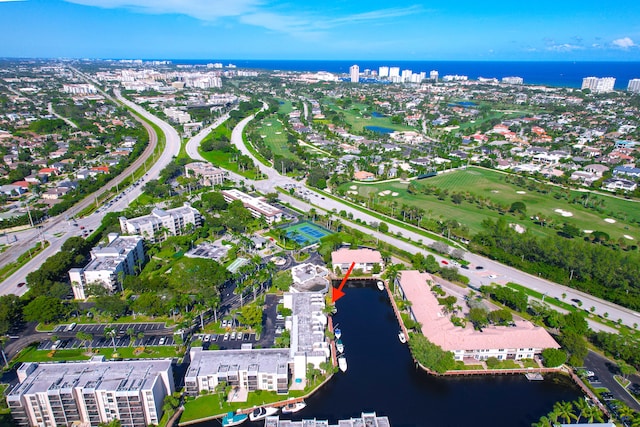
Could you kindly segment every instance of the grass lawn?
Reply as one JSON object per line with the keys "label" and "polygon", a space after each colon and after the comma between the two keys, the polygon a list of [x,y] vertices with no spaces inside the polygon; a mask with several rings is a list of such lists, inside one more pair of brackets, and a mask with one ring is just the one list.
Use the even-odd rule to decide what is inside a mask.
{"label": "grass lawn", "polygon": [[250,408],[254,406],[258,406],[302,396],[306,393],[302,391],[290,391],[287,396],[279,395],[274,392],[260,391],[249,392],[247,402],[237,402],[229,403],[224,401],[221,403],[216,394],[205,395],[189,401],[185,402],[184,411],[179,422],[184,422],[226,413],[234,410],[245,408]]}
{"label": "grass lawn", "polygon": [[521,369],[522,367],[514,361],[512,360],[501,360],[497,365],[493,367],[488,367],[489,370],[494,369]]}
{"label": "grass lawn", "polygon": [[208,161],[214,165],[221,168],[234,172],[243,176],[249,179],[257,179],[257,174],[255,169],[248,170],[239,170],[237,162],[233,161],[236,155],[233,153],[228,153],[220,151],[205,152],[199,149],[199,153]]}
{"label": "grass lawn", "polygon": [[468,365],[461,361],[456,361],[456,365],[454,369],[455,370],[484,370],[484,369],[483,365]]}
{"label": "grass lawn", "polygon": [[[556,224],[568,223],[582,230],[596,230],[608,233],[613,240],[617,240],[628,234],[635,240],[627,239],[630,244],[640,238],[640,205],[636,202],[603,195],[592,196],[604,201],[605,212],[601,213],[586,208],[579,204],[570,203],[565,198],[557,199],[553,195],[569,193],[569,198],[580,197],[585,193],[555,189],[546,194],[528,191],[504,180],[505,174],[481,168],[471,167],[467,169],[444,174],[418,182],[448,190],[450,195],[454,192],[468,192],[497,203],[508,205],[516,201],[522,201],[527,207],[527,213],[524,217],[508,214],[508,222],[522,225],[536,235],[549,235],[557,233],[555,229],[534,224],[530,216],[540,214]],[[481,224],[484,219],[489,218],[495,220],[501,216],[499,212],[485,208],[481,209],[476,205],[464,201],[459,205],[455,205],[448,196],[443,202],[432,195],[408,194],[407,189],[408,185],[397,182],[367,185],[355,182],[345,184],[340,188],[349,192],[352,185],[356,185],[359,194],[367,197],[372,192],[375,196],[375,203],[391,204],[396,201],[400,207],[403,204],[414,205],[424,209],[425,213],[432,218],[455,218],[460,222],[468,226],[471,233],[475,234],[482,229]],[[396,197],[389,195],[383,196],[378,194],[386,190],[398,193]],[[573,216],[564,218],[556,209],[571,212]],[[620,218],[614,223],[605,222],[604,218]]]}
{"label": "grass lawn", "polygon": [[290,100],[278,99],[280,103],[278,113],[288,114],[292,112],[294,110],[292,102]]}
{"label": "grass lawn", "polygon": [[530,289],[518,284],[512,282],[508,282],[506,286],[515,290],[521,291],[530,296],[539,300],[543,300],[544,297],[544,302],[549,304],[554,305],[570,312],[578,311],[578,308],[568,303],[564,302],[552,297],[547,297],[545,298],[543,294],[534,290]]}
{"label": "grass lawn", "polygon": [[538,363],[535,360],[531,359],[521,359],[520,362],[524,367],[525,368],[539,368],[539,367]]}
{"label": "grass lawn", "polygon": [[[48,350],[38,350],[36,346],[29,346],[21,352],[12,360],[12,364],[27,362],[48,362],[71,361],[88,360],[91,356],[84,348],[74,349],[65,349],[57,350],[50,356],[52,352]],[[161,358],[180,357],[184,353],[177,353],[175,346],[160,346],[156,347],[146,347],[144,351],[138,355],[134,355],[135,347],[124,347],[118,348],[118,352],[119,358],[128,359]],[[93,349],[93,355],[103,355],[108,359],[112,359],[114,352],[112,348]]]}
{"label": "grass lawn", "polygon": [[286,158],[297,159],[297,157],[294,153],[290,151],[287,142],[287,132],[280,121],[275,115],[262,120],[260,126],[255,130],[260,136],[265,136],[263,139],[266,144],[271,150],[274,156],[281,156]]}
{"label": "grass lawn", "polygon": [[344,114],[346,122],[350,124],[354,132],[362,132],[366,126],[375,126],[393,129],[396,131],[404,131],[415,130],[415,128],[402,124],[395,124],[391,122],[391,117],[387,116],[379,117],[363,117],[361,113],[372,113],[372,112],[367,105],[356,103],[352,104],[347,110],[344,110],[332,102],[328,101],[325,105],[334,110],[343,114]]}

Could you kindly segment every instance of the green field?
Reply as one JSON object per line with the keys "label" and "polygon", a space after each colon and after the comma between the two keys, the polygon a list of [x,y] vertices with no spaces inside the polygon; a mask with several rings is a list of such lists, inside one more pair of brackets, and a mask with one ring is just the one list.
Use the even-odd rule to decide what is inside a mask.
{"label": "green field", "polygon": [[199,153],[209,162],[216,166],[241,175],[249,179],[259,179],[255,169],[245,170],[243,171],[239,170],[237,162],[234,161],[236,154],[218,151],[205,152],[199,149]]}
{"label": "green field", "polygon": [[416,130],[412,127],[399,124],[393,124],[391,121],[391,117],[363,117],[361,113],[371,113],[372,111],[369,107],[363,104],[354,103],[349,108],[345,110],[333,103],[329,103],[326,105],[335,111],[344,113],[346,122],[350,124],[354,132],[362,132],[366,126],[376,126],[388,128],[398,131],[403,131]]}
{"label": "green field", "polygon": [[261,125],[255,130],[261,137],[264,136],[263,140],[265,143],[271,150],[274,156],[281,156],[286,158],[297,159],[297,157],[294,153],[290,151],[287,142],[287,132],[278,118],[274,116],[262,120]]}
{"label": "green field", "polygon": [[287,115],[293,111],[294,110],[293,105],[291,101],[282,99],[277,99],[280,103],[278,113],[287,114]]}
{"label": "green field", "polygon": [[[71,361],[88,360],[90,357],[84,348],[74,349],[65,349],[57,350],[53,353],[49,350],[38,350],[36,346],[32,346],[25,349],[16,356],[11,362],[15,364],[23,362],[48,362]],[[161,346],[159,347],[146,347],[142,353],[134,355],[135,347],[124,347],[118,348],[118,354],[119,358],[128,359],[158,358],[166,358],[183,356],[176,352],[176,346]],[[108,359],[113,359],[113,348],[101,348],[93,350],[93,355],[103,355]]]}
{"label": "green field", "polygon": [[[508,222],[518,224],[538,235],[548,235],[557,233],[553,228],[536,225],[529,216],[540,215],[548,219],[552,225],[570,224],[582,230],[596,230],[608,233],[613,240],[623,238],[630,244],[640,238],[640,205],[635,202],[604,195],[589,196],[596,197],[604,202],[604,214],[587,208],[580,204],[570,203],[565,198],[555,199],[554,194],[568,194],[568,198],[581,197],[587,193],[555,189],[546,194],[530,191],[505,181],[505,174],[480,168],[471,167],[466,170],[455,171],[419,181],[418,185],[422,184],[435,186],[449,191],[449,195],[442,201],[433,195],[407,194],[408,185],[397,182],[367,185],[360,183],[347,183],[340,188],[345,191],[354,191],[349,188],[355,185],[359,194],[369,198],[371,193],[375,203],[381,203],[389,206],[394,202],[399,206],[404,204],[417,206],[425,211],[425,217],[447,220],[452,218],[468,226],[471,233],[476,233],[482,229],[481,224],[484,219],[489,218],[494,220],[503,216],[498,211],[482,208],[463,200],[458,206],[452,202],[450,196],[453,192],[474,194],[479,197],[507,205],[517,201],[525,203],[528,213],[523,217],[507,213]],[[378,194],[386,190],[398,193],[396,197]],[[570,217],[561,216],[557,209],[572,213]],[[605,222],[604,218],[617,218],[615,223]],[[630,236],[634,239],[625,239],[624,235]]]}

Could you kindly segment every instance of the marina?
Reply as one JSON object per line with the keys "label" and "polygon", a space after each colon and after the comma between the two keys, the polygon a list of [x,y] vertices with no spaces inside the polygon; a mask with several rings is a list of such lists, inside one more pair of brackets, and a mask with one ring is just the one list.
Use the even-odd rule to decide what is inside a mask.
{"label": "marina", "polygon": [[390,422],[387,416],[379,416],[374,412],[369,413],[362,413],[360,417],[341,420],[338,420],[337,424],[329,424],[329,420],[309,419],[304,419],[299,421],[287,420],[282,420],[277,416],[268,417],[265,421],[264,427],[390,427]]}

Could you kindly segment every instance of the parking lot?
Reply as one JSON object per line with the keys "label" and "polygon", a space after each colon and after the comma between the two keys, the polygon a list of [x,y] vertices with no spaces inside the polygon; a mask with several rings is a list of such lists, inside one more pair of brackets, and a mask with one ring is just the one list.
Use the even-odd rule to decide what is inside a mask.
{"label": "parking lot", "polygon": [[201,339],[203,348],[206,349],[213,345],[222,350],[229,349],[240,349],[243,344],[250,344],[255,345],[257,342],[255,333],[245,333],[232,331],[222,334],[197,334],[193,337],[196,339]]}
{"label": "parking lot", "polygon": [[120,323],[116,324],[77,324],[72,330],[68,330],[69,324],[57,325],[53,332],[60,336],[73,335],[74,337],[77,332],[82,332],[89,333],[95,336],[104,334],[105,328],[110,327],[114,328],[125,333],[128,329],[132,328],[137,332],[141,332],[147,335],[153,335],[172,334],[171,330],[165,327],[164,323]]}
{"label": "parking lot", "polygon": [[39,350],[66,349],[71,349],[88,347],[95,348],[112,348],[115,342],[115,347],[138,347],[142,346],[146,347],[155,346],[171,346],[175,344],[173,335],[161,336],[153,336],[138,338],[137,337],[131,345],[129,336],[124,334],[117,334],[112,344],[112,339],[94,335],[94,338],[89,345],[89,342],[84,343],[80,340],[76,338],[61,338],[56,341],[48,340],[41,343],[38,347]]}

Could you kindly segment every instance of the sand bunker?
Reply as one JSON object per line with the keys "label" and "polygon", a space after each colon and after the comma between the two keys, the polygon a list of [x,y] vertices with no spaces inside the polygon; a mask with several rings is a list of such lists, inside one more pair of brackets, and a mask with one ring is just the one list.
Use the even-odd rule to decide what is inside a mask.
{"label": "sand bunker", "polygon": [[518,191],[515,193],[520,194],[526,194],[526,192],[524,191]]}
{"label": "sand bunker", "polygon": [[610,224],[616,223],[616,220],[614,219],[609,218],[605,218],[604,221],[608,223],[612,223]]}
{"label": "sand bunker", "polygon": [[268,136],[266,135],[261,135],[260,134],[261,138],[265,138]]}
{"label": "sand bunker", "polygon": [[634,240],[634,238],[632,236],[628,235],[624,234],[626,235],[623,235],[623,237],[629,240]]}
{"label": "sand bunker", "polygon": [[381,196],[386,196],[392,193],[391,192],[390,190],[385,190],[378,193]]}
{"label": "sand bunker", "polygon": [[272,123],[268,123],[266,124],[268,127],[272,126]]}
{"label": "sand bunker", "polygon": [[499,193],[499,191],[497,190],[491,190],[491,193]]}
{"label": "sand bunker", "polygon": [[515,231],[520,234],[523,234],[526,230],[522,225],[518,224],[511,223],[509,226],[511,228]]}
{"label": "sand bunker", "polygon": [[593,233],[593,230],[583,230],[584,233],[589,234]]}
{"label": "sand bunker", "polygon": [[394,192],[391,194],[393,197],[396,197],[400,194],[398,192]]}
{"label": "sand bunker", "polygon": [[283,134],[281,133],[283,132],[278,132],[280,131],[274,133],[277,135]]}
{"label": "sand bunker", "polygon": [[353,185],[349,187],[351,191],[352,190],[356,190],[357,188],[357,186],[355,185]]}
{"label": "sand bunker", "polygon": [[347,194],[350,194],[355,195],[359,193],[357,191],[353,191],[349,190],[351,191],[347,191]]}
{"label": "sand bunker", "polygon": [[566,211],[562,209],[555,209],[554,211],[564,217],[572,217],[573,215],[573,213]]}

